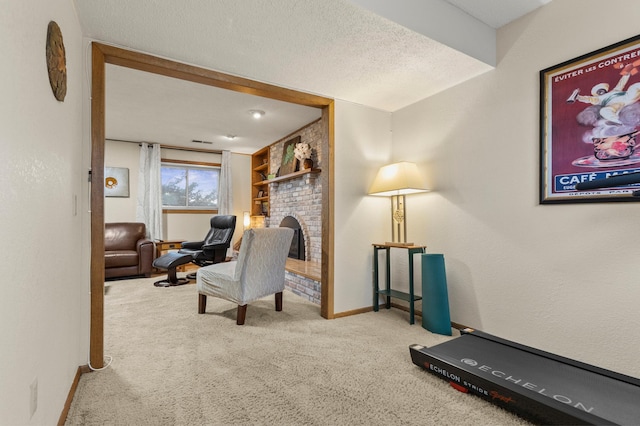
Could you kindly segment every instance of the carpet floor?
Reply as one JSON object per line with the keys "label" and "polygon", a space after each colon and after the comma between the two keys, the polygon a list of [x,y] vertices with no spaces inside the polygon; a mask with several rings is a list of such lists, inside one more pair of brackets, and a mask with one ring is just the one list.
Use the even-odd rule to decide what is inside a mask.
{"label": "carpet floor", "polygon": [[249,304],[245,326],[235,325],[236,304],[209,297],[206,314],[198,315],[196,285],[161,288],[153,287],[154,278],[107,282],[105,288],[105,354],[111,361],[108,368],[82,375],[67,417],[66,425],[500,425],[525,425],[529,423],[477,397],[457,392],[446,383],[412,364],[408,345],[416,343],[429,347],[452,338],[430,333],[418,324],[408,325],[408,313],[395,309],[372,312],[331,320],[322,319],[317,306],[285,290],[282,312],[275,312],[273,296]]}

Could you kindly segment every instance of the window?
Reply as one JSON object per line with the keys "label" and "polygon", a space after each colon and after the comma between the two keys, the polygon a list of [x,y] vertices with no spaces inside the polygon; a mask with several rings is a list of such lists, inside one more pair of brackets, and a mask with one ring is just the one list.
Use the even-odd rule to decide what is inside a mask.
{"label": "window", "polygon": [[163,209],[170,210],[205,210],[209,211],[218,209],[218,197],[220,168],[211,166],[195,165],[179,163],[165,163],[164,160],[161,166],[161,175],[162,199]]}

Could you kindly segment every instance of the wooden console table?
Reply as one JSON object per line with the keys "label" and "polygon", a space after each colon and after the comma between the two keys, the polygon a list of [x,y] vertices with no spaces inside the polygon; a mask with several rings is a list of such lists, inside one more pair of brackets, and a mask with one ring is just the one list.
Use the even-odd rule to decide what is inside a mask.
{"label": "wooden console table", "polygon": [[[426,246],[421,246],[413,245],[409,246],[391,243],[377,244],[373,243],[373,250],[374,257],[373,262],[373,272],[374,294],[373,308],[376,313],[379,309],[379,295],[384,295],[386,298],[385,308],[390,310],[391,304],[391,298],[398,298],[409,302],[410,325],[415,323],[415,313],[414,302],[423,298],[414,294],[413,255],[417,253],[424,253]],[[391,248],[407,249],[409,258],[409,293],[407,293],[391,289],[391,267],[390,252]],[[379,250],[386,250],[386,284],[384,289],[379,289],[379,269],[378,254]]]}

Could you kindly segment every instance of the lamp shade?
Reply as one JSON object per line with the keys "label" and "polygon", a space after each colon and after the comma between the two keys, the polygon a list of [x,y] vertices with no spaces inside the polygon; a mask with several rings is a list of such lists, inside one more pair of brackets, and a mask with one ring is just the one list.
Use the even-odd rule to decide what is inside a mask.
{"label": "lamp shade", "polygon": [[375,179],[368,192],[369,195],[384,196],[389,196],[404,195],[429,191],[424,185],[416,164],[409,162],[400,162],[381,167]]}

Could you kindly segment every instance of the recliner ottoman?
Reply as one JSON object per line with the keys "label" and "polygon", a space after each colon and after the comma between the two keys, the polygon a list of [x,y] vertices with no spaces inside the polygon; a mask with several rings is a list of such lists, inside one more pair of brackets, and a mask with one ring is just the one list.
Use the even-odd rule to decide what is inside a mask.
{"label": "recliner ottoman", "polygon": [[168,274],[167,278],[155,282],[153,286],[160,287],[178,286],[189,283],[189,278],[177,278],[177,267],[192,262],[193,256],[189,254],[183,254],[176,252],[169,252],[155,259],[153,263],[153,267],[160,269],[166,269]]}

